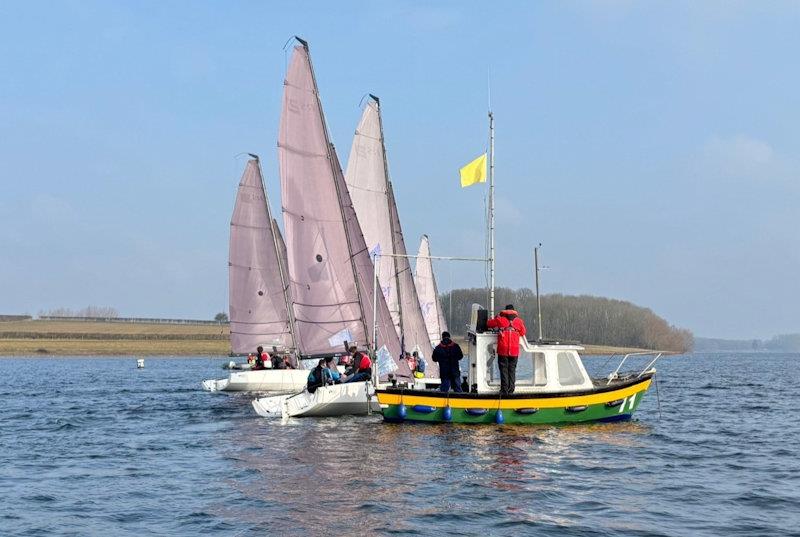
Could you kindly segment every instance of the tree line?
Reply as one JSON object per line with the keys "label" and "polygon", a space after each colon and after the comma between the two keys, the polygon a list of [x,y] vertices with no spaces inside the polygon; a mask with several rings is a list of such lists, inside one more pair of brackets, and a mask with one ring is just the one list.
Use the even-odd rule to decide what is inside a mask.
{"label": "tree line", "polygon": [[118,312],[114,307],[100,306],[88,306],[82,309],[74,310],[62,307],[48,310],[40,310],[38,313],[39,316],[59,317],[84,317],[107,318],[116,318],[120,316]]}
{"label": "tree line", "polygon": [[[556,294],[541,295],[542,313],[542,334],[544,339],[555,339],[577,341],[588,344],[632,347],[683,352],[692,350],[694,338],[691,331],[673,326],[649,309],[625,301],[587,295],[575,296]],[[451,332],[458,335],[464,335],[472,304],[477,303],[487,307],[488,297],[486,288],[454,289],[440,296],[440,301]],[[538,339],[537,306],[535,292],[527,288],[518,289],[496,288],[495,293],[495,305],[498,312],[505,304],[512,303],[526,323],[528,340]]]}

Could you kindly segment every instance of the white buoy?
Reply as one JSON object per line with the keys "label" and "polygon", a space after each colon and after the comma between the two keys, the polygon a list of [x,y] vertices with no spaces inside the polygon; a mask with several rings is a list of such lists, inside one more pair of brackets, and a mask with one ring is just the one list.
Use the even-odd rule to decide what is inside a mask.
{"label": "white buoy", "polygon": [[144,359],[140,358],[141,359],[137,359],[137,368],[140,369],[144,368]]}

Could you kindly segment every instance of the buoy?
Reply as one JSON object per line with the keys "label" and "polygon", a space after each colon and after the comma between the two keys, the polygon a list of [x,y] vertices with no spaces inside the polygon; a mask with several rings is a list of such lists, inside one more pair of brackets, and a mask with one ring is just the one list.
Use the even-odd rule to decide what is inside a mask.
{"label": "buoy", "polygon": [[137,359],[137,368],[140,369],[144,368],[144,359]]}
{"label": "buoy", "polygon": [[448,422],[452,420],[452,411],[451,407],[448,405],[444,408],[443,413],[443,419]]}
{"label": "buoy", "polygon": [[498,409],[496,412],[495,417],[495,423],[500,425],[504,423],[504,416],[502,410]]}
{"label": "buoy", "polygon": [[398,417],[402,420],[406,419],[407,414],[407,410],[405,405],[401,403],[398,407]]}

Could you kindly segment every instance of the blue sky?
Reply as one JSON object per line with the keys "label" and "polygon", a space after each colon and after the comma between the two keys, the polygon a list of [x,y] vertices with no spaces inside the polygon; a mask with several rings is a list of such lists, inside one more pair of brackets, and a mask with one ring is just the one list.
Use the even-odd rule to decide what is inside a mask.
{"label": "blue sky", "polygon": [[[457,168],[481,153],[486,145],[487,69],[491,71],[496,137],[499,286],[532,286],[532,246],[543,242],[544,292],[585,293],[630,300],[704,336],[750,338],[800,330],[800,238],[796,219],[800,200],[800,72],[798,68],[800,6],[787,2],[288,2],[75,2],[0,2],[0,313],[33,313],[55,307],[114,306],[124,315],[207,317],[227,309],[227,239],[236,186],[248,151],[261,154],[274,209],[279,211],[276,142],[287,38],[297,33],[309,40],[328,122],[342,162],[346,162],[362,96],[368,92],[381,96],[391,171],[409,249],[416,250],[419,234],[429,233],[436,255],[480,255],[483,251],[483,188],[459,189]],[[482,285],[485,276],[478,266],[439,266],[441,287]]]}

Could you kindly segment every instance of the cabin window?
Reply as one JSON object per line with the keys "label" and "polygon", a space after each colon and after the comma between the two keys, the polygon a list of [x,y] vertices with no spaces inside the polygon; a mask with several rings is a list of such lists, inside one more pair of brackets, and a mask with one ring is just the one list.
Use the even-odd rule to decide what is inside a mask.
{"label": "cabin window", "polygon": [[[519,355],[516,372],[516,384],[530,386],[543,386],[547,384],[546,370],[544,353],[538,352],[531,353],[522,351]],[[500,379],[499,364],[496,356],[489,359],[489,385],[496,386],[500,386]]]}
{"label": "cabin window", "polygon": [[565,352],[559,352],[557,355],[557,363],[559,383],[563,386],[578,385],[583,383],[583,376],[573,353]]}
{"label": "cabin window", "polygon": [[546,368],[545,361],[545,357],[544,353],[537,352],[533,354],[534,386],[543,386],[547,384]]}

